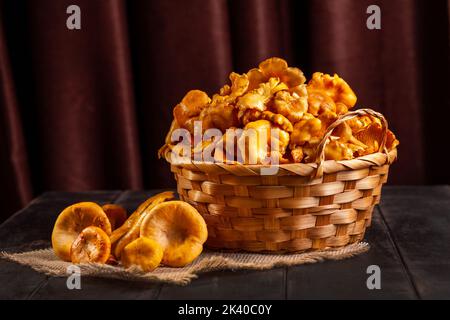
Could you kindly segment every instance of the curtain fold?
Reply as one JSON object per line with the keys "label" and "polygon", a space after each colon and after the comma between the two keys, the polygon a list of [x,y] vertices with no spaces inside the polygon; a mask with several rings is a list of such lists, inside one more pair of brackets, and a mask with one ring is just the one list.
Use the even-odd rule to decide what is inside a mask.
{"label": "curtain fold", "polygon": [[136,79],[136,107],[138,115],[144,175],[147,187],[156,188],[174,186],[174,182],[168,171],[167,163],[157,158],[157,151],[162,145],[172,119],[172,108],[184,95],[190,89],[202,89],[210,94],[216,91],[227,79],[229,73],[232,69],[232,52],[227,4],[226,0],[208,1],[199,0],[187,1],[143,1],[128,1],[130,31],[132,42],[132,51],[134,55],[134,72]]}
{"label": "curtain fold", "polygon": [[1,166],[0,173],[0,192],[3,205],[2,214],[0,214],[0,222],[20,206],[24,206],[31,198],[32,194],[31,184],[27,162],[27,155],[21,122],[16,100],[14,84],[10,70],[10,66],[2,24],[0,22],[0,124],[0,162]]}
{"label": "curtain fold", "polygon": [[284,56],[284,53],[281,14],[281,3],[276,0],[263,1],[253,0],[246,1],[232,0],[229,5],[233,50],[233,60],[235,69],[239,72],[245,72],[251,68],[255,67],[255,61],[261,61],[272,56]]}
{"label": "curtain fold", "polygon": [[[22,76],[26,76],[31,82],[27,95],[31,97],[29,104],[23,107],[22,116],[33,132],[28,132],[29,143],[34,145],[30,158],[34,175],[34,183],[38,186],[37,191],[49,189],[64,190],[105,189],[112,185],[116,188],[142,188],[142,181],[140,155],[134,107],[134,99],[128,39],[127,25],[123,3],[114,1],[105,2],[93,1],[86,1],[78,3],[85,13],[82,17],[82,31],[70,31],[65,26],[67,16],[66,9],[72,2],[68,1],[50,1],[29,2],[25,12],[29,32],[30,68]],[[53,14],[52,19],[48,18],[49,12]]]}
{"label": "curtain fold", "polygon": [[[12,1],[0,0],[0,200],[8,205],[0,214],[1,221],[36,195],[46,190],[130,189],[174,187],[174,182],[167,164],[157,158],[157,150],[162,144],[172,118],[172,108],[189,89],[201,89],[211,94],[228,81],[230,71],[244,72],[270,56],[284,57],[292,65],[300,67],[308,78],[316,71],[339,74],[352,86],[358,97],[357,107],[371,107],[384,113],[401,142],[398,161],[390,174],[390,183],[403,184],[449,183],[450,173],[444,157],[438,153],[447,143],[446,123],[450,117],[448,67],[449,1],[438,0],[431,3],[414,0],[314,0],[306,1],[284,0],[194,0],[190,1],[104,0],[44,0]],[[66,7],[74,4],[81,8],[81,30],[67,30],[66,25]],[[367,7],[373,3],[381,7],[381,30],[370,30],[366,27]]]}
{"label": "curtain fold", "polygon": [[[417,14],[417,4],[413,1],[381,1],[363,0],[359,1],[345,0],[338,1],[324,0],[316,0],[311,3],[309,14],[311,38],[309,46],[312,70],[326,70],[330,73],[336,72],[350,83],[358,97],[357,107],[368,107],[381,111],[387,118],[393,130],[400,138],[402,144],[400,158],[415,160],[411,161],[402,161],[402,168],[391,175],[389,182],[399,184],[419,184],[425,182],[425,171],[423,155],[423,144],[421,103],[420,76],[421,62],[417,54],[416,23],[420,18]],[[366,9],[371,4],[378,4],[381,10],[381,30],[369,30],[366,26]]]}

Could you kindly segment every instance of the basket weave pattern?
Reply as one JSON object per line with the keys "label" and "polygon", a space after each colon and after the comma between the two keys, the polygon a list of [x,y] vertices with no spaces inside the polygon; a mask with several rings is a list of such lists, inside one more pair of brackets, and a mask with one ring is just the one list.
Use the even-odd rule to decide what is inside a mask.
{"label": "basket weave pattern", "polygon": [[[177,181],[177,189],[181,199],[195,206],[205,219],[209,233],[207,246],[214,248],[251,251],[286,252],[302,251],[342,246],[362,240],[366,229],[370,225],[372,213],[375,204],[379,203],[382,185],[387,181],[389,166],[396,157],[396,149],[388,153],[376,153],[350,160],[338,161],[331,160],[325,161],[320,157],[317,163],[280,164],[277,175],[260,175],[261,165],[202,163],[194,162],[170,165]],[[366,108],[350,113],[329,127],[329,134],[340,123],[356,115],[369,113]],[[324,143],[319,146],[321,156],[327,139],[325,136]],[[379,149],[384,148],[384,138]]]}

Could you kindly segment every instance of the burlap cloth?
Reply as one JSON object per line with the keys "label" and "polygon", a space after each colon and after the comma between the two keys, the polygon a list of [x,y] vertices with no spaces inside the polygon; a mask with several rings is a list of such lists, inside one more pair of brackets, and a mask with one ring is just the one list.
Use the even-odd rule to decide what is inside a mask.
{"label": "burlap cloth", "polygon": [[[242,269],[261,270],[277,267],[316,263],[326,260],[339,260],[349,258],[369,250],[369,244],[365,242],[359,242],[341,248],[293,254],[264,254],[242,253],[229,253],[210,251],[205,251],[191,264],[182,268],[176,268],[160,267],[149,273],[142,272],[138,267],[127,269],[117,266],[94,264],[78,264],[82,276],[100,277],[136,281],[143,281],[186,285],[199,274],[208,271],[229,269],[234,270]],[[51,276],[68,277],[67,270],[71,263],[62,261],[56,257],[51,248],[16,253],[1,252],[0,257],[32,268],[37,271]]]}

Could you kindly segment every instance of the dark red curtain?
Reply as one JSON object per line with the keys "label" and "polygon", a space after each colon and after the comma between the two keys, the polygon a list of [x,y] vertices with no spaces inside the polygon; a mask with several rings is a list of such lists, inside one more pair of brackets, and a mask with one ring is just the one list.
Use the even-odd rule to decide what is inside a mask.
{"label": "dark red curtain", "polygon": [[[0,0],[0,198],[2,205],[0,220],[27,203],[35,195],[48,190],[132,189],[174,186],[166,162],[157,159],[156,152],[162,143],[171,119],[171,110],[188,89],[197,88],[213,93],[225,82],[230,71],[244,72],[269,56],[282,56],[292,65],[300,67],[309,77],[313,71],[337,73],[349,82],[357,94],[359,107],[371,107],[384,113],[401,141],[399,160],[391,170],[390,183],[402,184],[449,183],[450,171],[446,157],[449,118],[449,5],[447,1],[369,0],[326,0],[304,1],[246,0],[135,1],[112,0]],[[67,30],[66,25],[66,8],[73,3],[81,7],[81,30]],[[367,7],[373,3],[381,7],[381,30],[370,30],[366,27]]]}

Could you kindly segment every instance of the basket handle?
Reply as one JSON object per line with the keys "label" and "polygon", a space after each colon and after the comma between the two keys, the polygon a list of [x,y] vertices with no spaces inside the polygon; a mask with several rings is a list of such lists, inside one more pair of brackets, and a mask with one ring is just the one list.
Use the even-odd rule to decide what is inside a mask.
{"label": "basket handle", "polygon": [[325,160],[325,148],[334,129],[338,126],[346,121],[358,116],[369,115],[373,116],[381,120],[382,124],[382,140],[378,151],[379,153],[381,149],[385,153],[389,162],[389,154],[387,149],[385,145],[387,136],[388,126],[388,122],[382,114],[375,111],[371,109],[359,109],[345,114],[341,116],[327,128],[323,138],[322,139],[317,148],[317,155],[316,159],[317,169],[314,178],[322,177],[323,173],[323,164]]}

